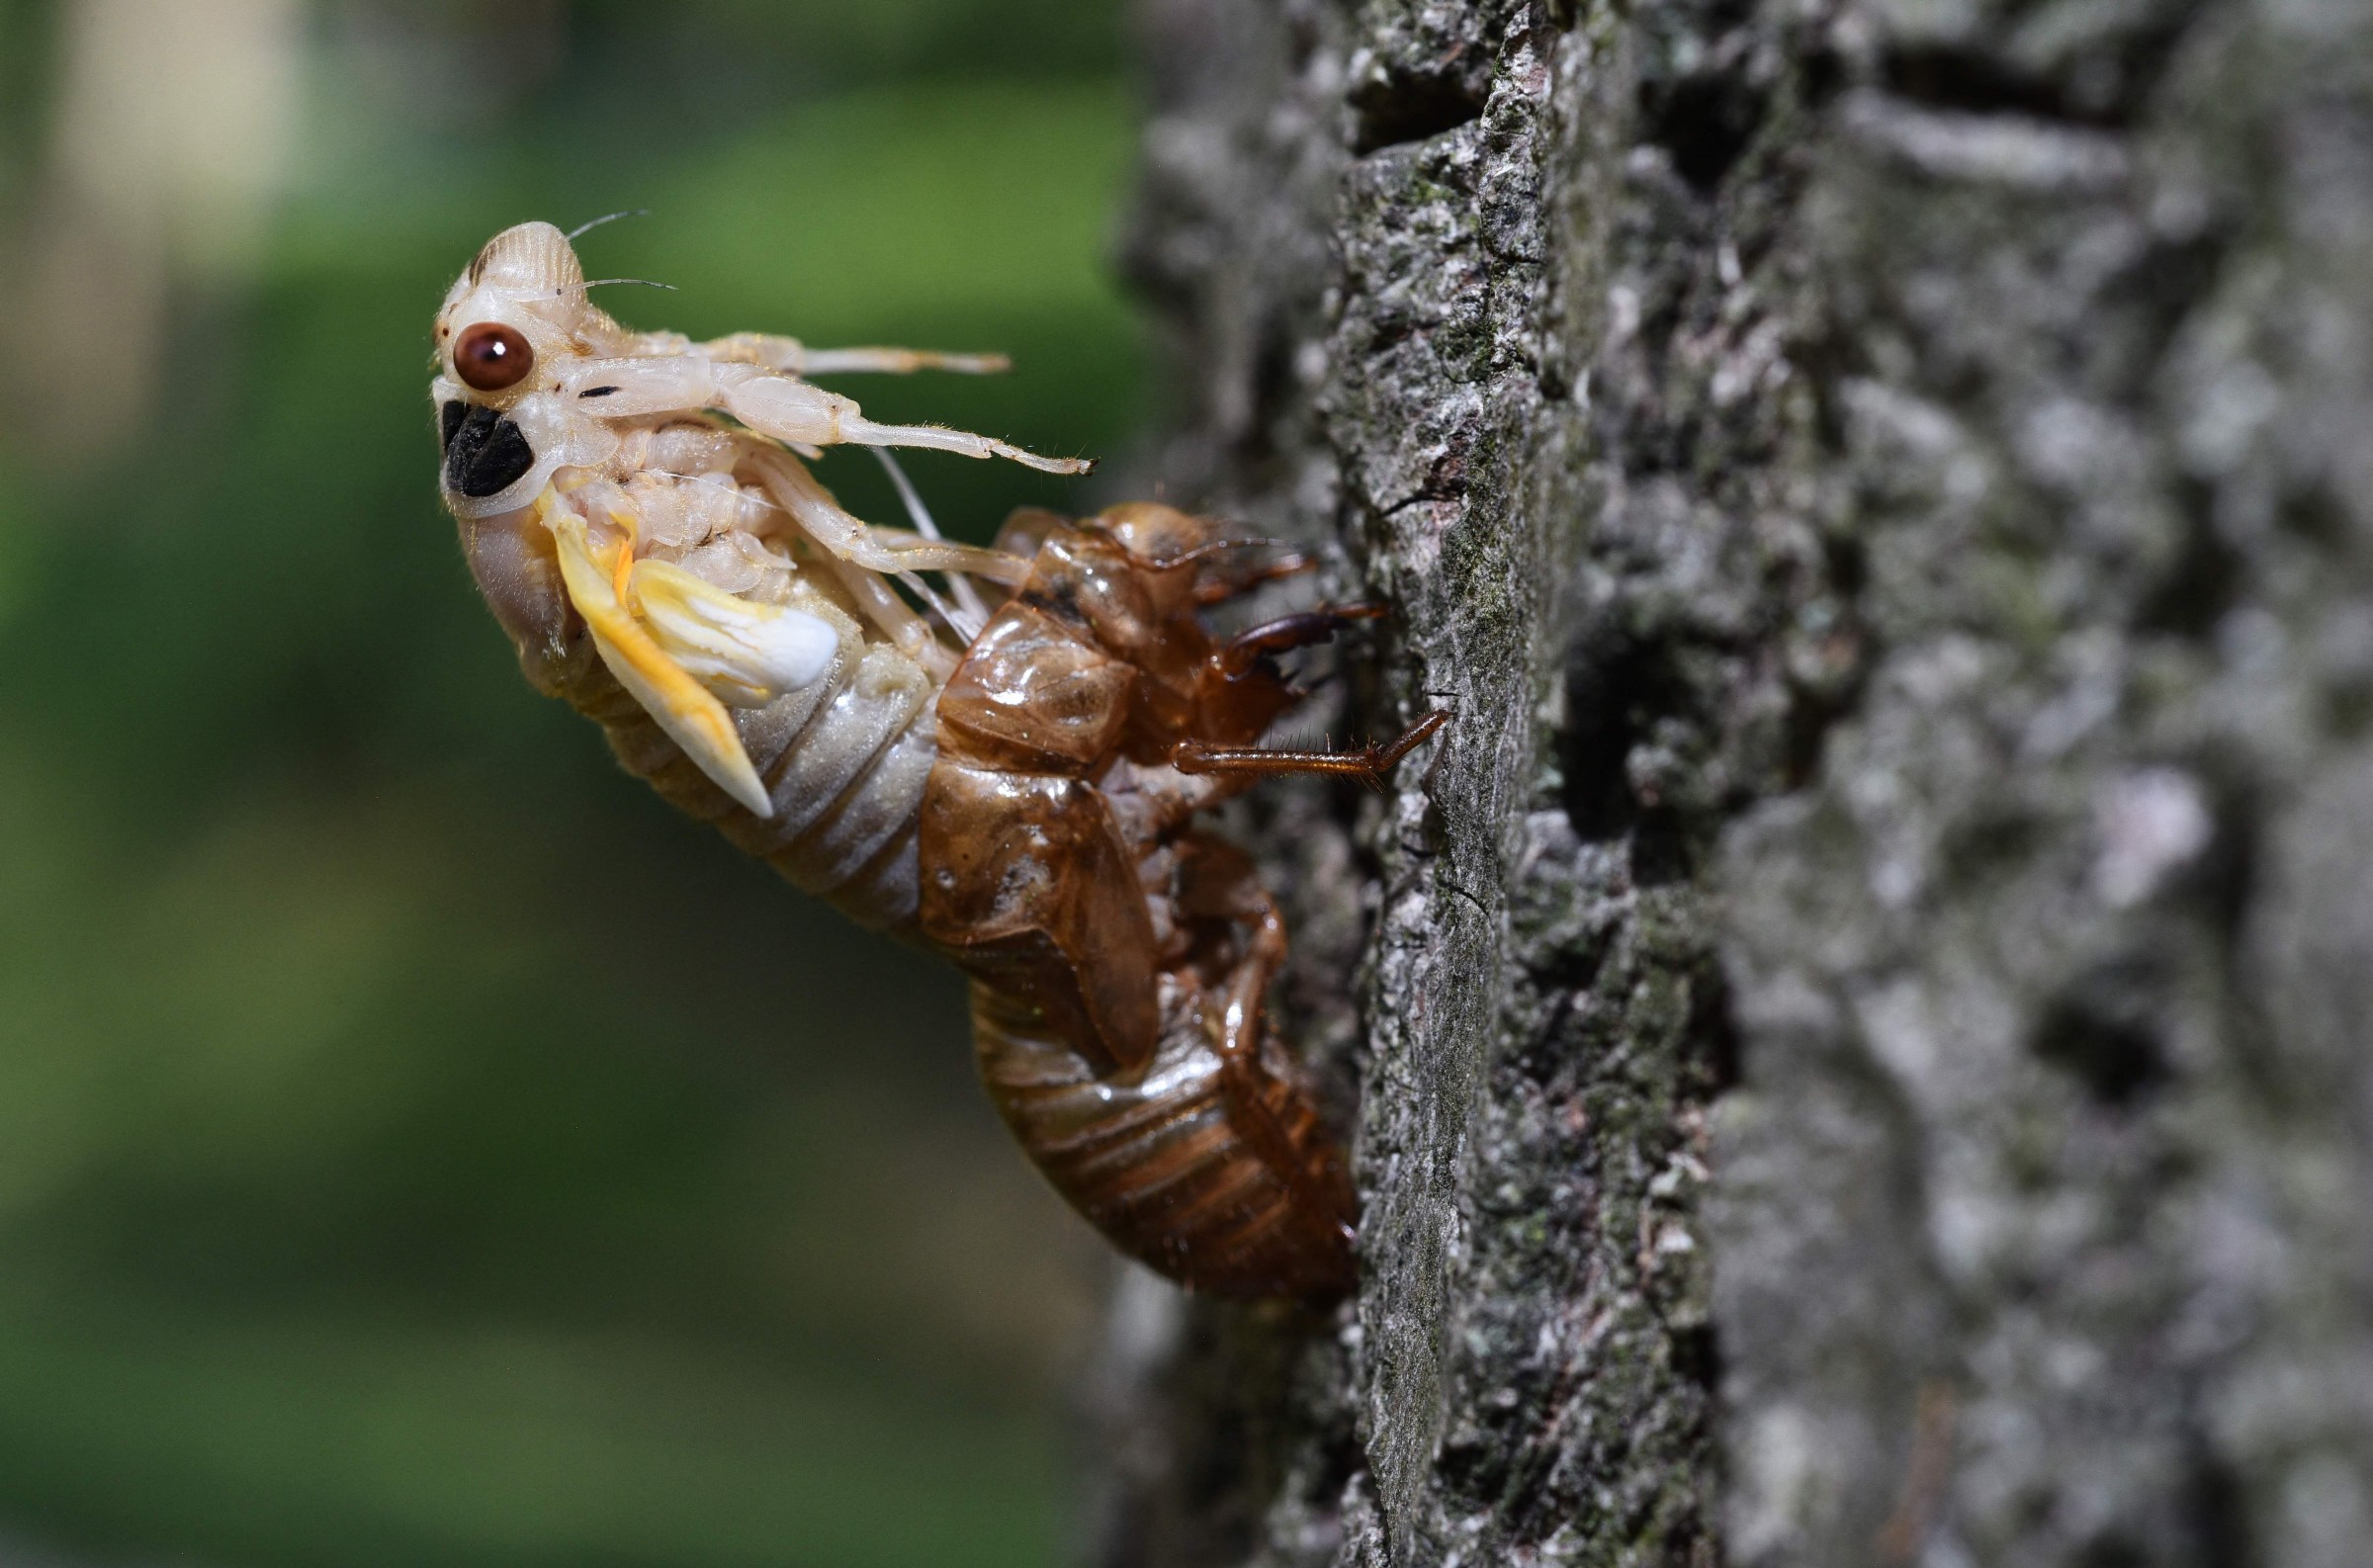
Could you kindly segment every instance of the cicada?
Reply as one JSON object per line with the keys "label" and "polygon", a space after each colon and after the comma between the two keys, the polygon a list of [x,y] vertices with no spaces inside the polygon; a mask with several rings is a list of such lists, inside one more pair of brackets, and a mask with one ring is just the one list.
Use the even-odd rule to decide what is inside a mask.
{"label": "cicada", "polygon": [[970,977],[977,1065],[991,1096],[1039,1170],[1115,1246],[1186,1286],[1230,1296],[1333,1299],[1353,1281],[1356,1201],[1342,1156],[1288,1056],[1264,1030],[1264,996],[1287,949],[1279,912],[1243,853],[1197,826],[1197,817],[1266,775],[1309,770],[1380,778],[1445,722],[1429,713],[1391,743],[1349,752],[1266,749],[1261,738],[1298,698],[1276,659],[1373,612],[1358,606],[1304,612],[1221,639],[1202,614],[1264,576],[1212,523],[1156,503],[1119,505],[1083,520],[1017,512],[991,549],[942,540],[917,505],[910,528],[867,523],[842,508],[803,462],[834,444],[923,448],[1076,474],[1089,468],[949,428],[880,424],[810,378],[846,372],[991,371],[1002,359],[884,348],[814,350],[791,338],[747,333],[706,342],[625,328],[593,304],[570,235],[533,221],[491,239],[451,287],[434,322],[442,482],[472,572],[535,685],[599,722],[622,764],[806,891],[955,961]]}

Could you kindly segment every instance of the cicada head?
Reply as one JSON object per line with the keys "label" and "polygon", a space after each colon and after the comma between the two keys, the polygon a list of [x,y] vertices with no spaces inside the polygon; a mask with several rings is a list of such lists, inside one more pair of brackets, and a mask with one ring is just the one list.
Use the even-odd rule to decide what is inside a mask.
{"label": "cicada head", "polygon": [[437,375],[432,388],[441,426],[444,497],[457,515],[475,519],[530,506],[558,467],[598,465],[615,449],[616,437],[602,421],[579,409],[558,390],[570,366],[606,348],[619,329],[589,299],[582,269],[567,236],[551,223],[532,221],[505,230],[486,243],[449,290],[436,320]]}

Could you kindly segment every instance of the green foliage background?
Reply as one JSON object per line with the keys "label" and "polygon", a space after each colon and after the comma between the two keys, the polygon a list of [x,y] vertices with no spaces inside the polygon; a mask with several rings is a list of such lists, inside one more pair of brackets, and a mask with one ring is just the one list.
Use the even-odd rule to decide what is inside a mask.
{"label": "green foliage background", "polygon": [[[469,584],[435,491],[425,325],[445,285],[484,237],[511,220],[653,210],[586,236],[588,267],[676,286],[609,293],[609,307],[637,323],[1013,352],[1011,378],[845,384],[877,414],[966,424],[1049,450],[1118,454],[1141,404],[1137,342],[1104,256],[1131,142],[1111,0],[717,0],[661,7],[588,0],[557,7],[387,5],[431,63],[395,77],[350,46],[355,6],[309,16],[305,148],[261,260],[239,278],[177,285],[155,417],[96,460],[67,463],[0,432],[0,1533],[101,1561],[327,1565],[1025,1564],[1058,1555],[1062,1462],[1054,1414],[1090,1316],[1097,1250],[1025,1171],[972,1085],[957,984],[926,961],[850,930],[664,809],[612,767],[595,731],[528,691]],[[0,217],[32,225],[58,7],[0,3]],[[1084,499],[1022,470],[922,456],[909,468],[954,531],[985,537],[1011,504]],[[861,510],[888,511],[869,459],[837,456],[823,472]],[[544,14],[543,52],[524,53],[518,11]]]}

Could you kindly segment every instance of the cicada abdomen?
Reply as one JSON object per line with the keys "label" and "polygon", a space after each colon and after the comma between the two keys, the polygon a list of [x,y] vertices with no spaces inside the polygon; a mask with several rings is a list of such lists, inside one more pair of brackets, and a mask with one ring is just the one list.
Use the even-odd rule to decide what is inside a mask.
{"label": "cicada abdomen", "polygon": [[1224,1058],[1209,1037],[1202,994],[1177,993],[1151,1058],[1131,1073],[1099,1066],[1053,1029],[1027,993],[975,982],[973,1007],[977,1067],[988,1093],[1032,1161],[1055,1188],[1118,1249],[1187,1287],[1233,1297],[1289,1296],[1323,1303],[1347,1292],[1355,1277],[1350,1236],[1358,1210],[1334,1141],[1294,1079],[1274,1068]]}

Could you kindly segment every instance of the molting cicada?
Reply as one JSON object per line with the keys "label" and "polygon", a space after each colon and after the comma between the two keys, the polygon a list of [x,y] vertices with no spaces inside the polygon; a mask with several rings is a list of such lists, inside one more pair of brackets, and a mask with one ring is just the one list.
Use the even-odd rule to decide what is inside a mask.
{"label": "molting cicada", "polygon": [[1220,640],[1200,613],[1268,576],[1207,522],[1156,503],[1121,504],[1084,521],[1017,512],[992,549],[940,540],[918,504],[913,530],[867,524],[842,509],[801,461],[835,443],[925,448],[1078,474],[1089,468],[952,429],[879,424],[807,378],[842,372],[995,371],[1003,360],[883,348],[816,351],[788,338],[746,333],[709,342],[627,330],[593,305],[570,236],[542,222],[497,234],[454,283],[435,320],[443,487],[475,577],[536,686],[601,723],[623,764],[810,893],[950,958],[971,977],[977,1062],[991,1096],[1047,1178],[1117,1247],[1186,1285],[1228,1295],[1335,1298],[1352,1282],[1355,1198],[1338,1148],[1263,1020],[1264,992],[1286,952],[1283,922],[1245,855],[1197,827],[1194,818],[1268,774],[1319,770],[1377,779],[1446,722],[1430,713],[1391,743],[1346,753],[1262,748],[1261,736],[1298,698],[1274,660],[1374,613],[1361,606],[1304,612]]}

